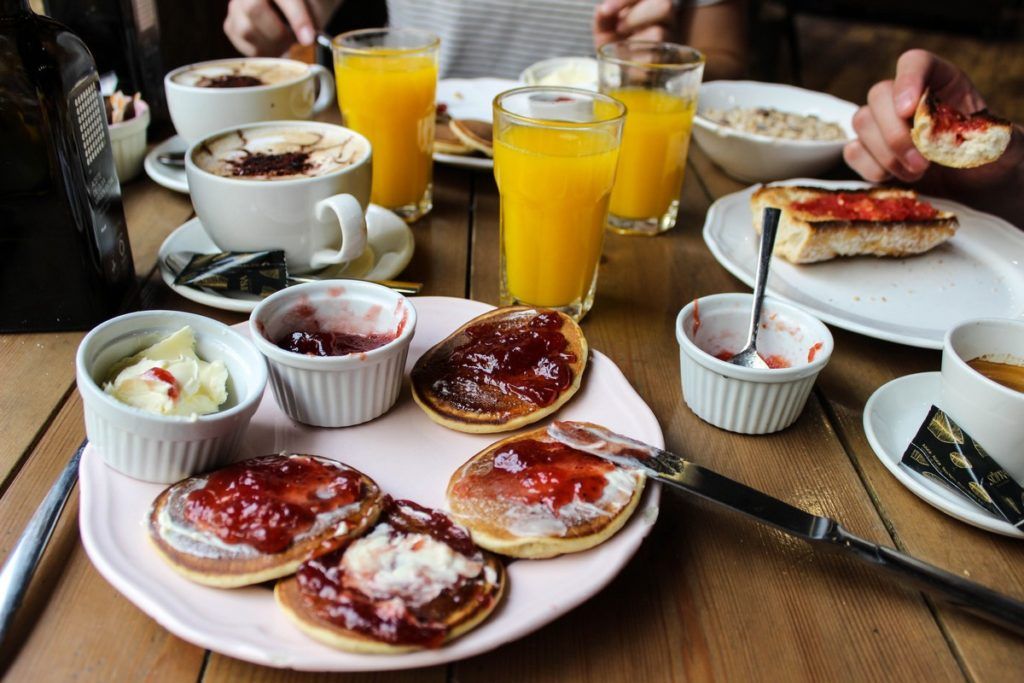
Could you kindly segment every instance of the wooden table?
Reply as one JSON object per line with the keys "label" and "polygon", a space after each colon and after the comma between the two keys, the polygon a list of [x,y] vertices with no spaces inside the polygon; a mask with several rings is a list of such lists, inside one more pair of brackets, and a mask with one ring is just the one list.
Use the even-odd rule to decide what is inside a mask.
{"label": "wooden table", "polygon": [[[434,669],[344,678],[369,681],[468,681],[869,680],[1008,680],[1019,676],[1024,659],[1024,641],[892,583],[853,561],[819,554],[783,534],[693,500],[664,495],[659,523],[630,564],[608,588],[573,612],[531,636],[474,659]],[[700,235],[705,213],[713,199],[739,188],[697,150],[691,153],[678,228],[654,239],[608,235],[595,306],[582,325],[591,344],[614,360],[658,416],[670,449],[806,509],[842,520],[852,530],[1024,600],[1024,544],[961,524],[918,499],[892,477],[873,454],[860,427],[864,401],[883,383],[905,374],[939,369],[939,352],[910,349],[834,329],[836,350],[797,424],[774,436],[746,437],[721,431],[697,419],[682,401],[673,317],[686,302],[709,293],[748,290],[714,261]],[[178,640],[118,594],[89,563],[77,532],[77,498],[73,495],[18,616],[12,637],[0,648],[0,673],[11,681],[300,681],[316,676],[256,667]],[[73,355],[82,333],[0,335],[0,556],[5,556],[55,477],[84,436],[81,401],[74,385]],[[414,226],[417,253],[402,277],[425,282],[424,294],[463,297],[498,303],[498,196],[490,174],[437,167],[434,211]],[[130,235],[145,306],[192,310],[234,324],[244,317],[192,304],[164,287],[154,263],[159,243],[193,213],[188,199],[141,179],[125,188]]]}

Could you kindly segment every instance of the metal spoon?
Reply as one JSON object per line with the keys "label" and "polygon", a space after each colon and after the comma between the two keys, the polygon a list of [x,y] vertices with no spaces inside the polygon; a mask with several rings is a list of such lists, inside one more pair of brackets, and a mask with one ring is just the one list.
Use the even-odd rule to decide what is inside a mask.
{"label": "metal spoon", "polygon": [[185,163],[184,156],[185,152],[181,151],[182,152],[168,152],[157,155],[157,161],[162,164],[175,168],[185,168]]}
{"label": "metal spoon", "polygon": [[781,211],[776,208],[766,207],[763,212],[761,234],[749,334],[744,348],[728,359],[730,363],[745,367],[765,369],[769,367],[756,351],[756,343],[766,284]]}

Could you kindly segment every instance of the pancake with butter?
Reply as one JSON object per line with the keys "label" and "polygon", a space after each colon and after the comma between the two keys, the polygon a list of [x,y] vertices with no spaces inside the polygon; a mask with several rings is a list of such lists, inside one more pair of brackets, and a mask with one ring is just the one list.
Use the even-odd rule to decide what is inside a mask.
{"label": "pancake with butter", "polygon": [[505,590],[506,574],[500,562],[474,545],[468,532],[440,511],[425,508],[409,501],[388,501],[376,527],[368,534],[341,550],[306,561],[294,576],[278,582],[274,592],[279,605],[308,635],[335,648],[366,653],[397,653],[440,646],[480,624],[496,608]]}
{"label": "pancake with butter", "polygon": [[513,430],[537,421],[555,412],[571,398],[579,388],[587,362],[588,348],[581,329],[569,316],[557,311],[518,306],[496,309],[471,320],[426,352],[416,363],[411,373],[413,397],[432,420],[451,429],[473,433],[489,433]]}
{"label": "pancake with butter", "polygon": [[382,498],[378,485],[367,476],[337,461],[310,455],[284,454],[252,458],[203,475],[191,477],[169,487],[155,499],[149,517],[149,536],[161,555],[175,570],[195,582],[218,587],[236,587],[258,583],[292,574],[310,555],[329,552],[348,543],[374,524],[381,510]]}
{"label": "pancake with butter", "polygon": [[455,472],[447,488],[448,506],[455,520],[469,529],[474,541],[483,548],[506,556],[526,558],[543,558],[590,549],[613,536],[626,522],[638,505],[645,481],[644,473],[619,467],[607,461],[557,442],[548,436],[545,428],[539,428],[495,443],[477,454]]}

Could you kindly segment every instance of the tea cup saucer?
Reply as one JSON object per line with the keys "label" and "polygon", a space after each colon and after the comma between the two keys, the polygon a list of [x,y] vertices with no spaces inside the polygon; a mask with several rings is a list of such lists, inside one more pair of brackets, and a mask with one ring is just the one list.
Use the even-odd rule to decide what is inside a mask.
{"label": "tea cup saucer", "polygon": [[159,161],[159,157],[164,154],[183,153],[188,150],[188,144],[179,135],[174,135],[151,149],[144,159],[144,169],[148,177],[156,183],[168,189],[185,194],[189,193],[189,189],[184,166],[179,168],[170,166]]}
{"label": "tea cup saucer", "polygon": [[[392,212],[372,203],[366,212],[367,234],[367,248],[359,259],[343,264],[329,267],[317,273],[302,276],[324,279],[343,278],[374,280],[393,279],[401,273],[411,260],[414,250],[414,237],[408,225]],[[242,294],[226,295],[174,283],[175,274],[166,265],[166,255],[179,252],[216,253],[221,251],[214,243],[198,218],[192,218],[176,229],[165,239],[157,254],[162,279],[174,291],[189,300],[223,310],[250,313],[262,299],[254,295]]]}
{"label": "tea cup saucer", "polygon": [[900,465],[903,453],[924,420],[936,397],[941,396],[941,372],[927,372],[897,378],[878,388],[866,403],[863,416],[863,424],[866,437],[876,455],[889,472],[913,493],[946,514],[976,527],[1007,536],[1024,538],[1024,532],[997,516],[977,506],[960,494]]}

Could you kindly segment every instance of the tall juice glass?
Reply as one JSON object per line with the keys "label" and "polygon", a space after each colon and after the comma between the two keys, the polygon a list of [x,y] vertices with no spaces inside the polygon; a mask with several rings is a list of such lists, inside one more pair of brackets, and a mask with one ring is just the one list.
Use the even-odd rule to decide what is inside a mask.
{"label": "tall juice glass", "polygon": [[704,56],[691,48],[670,43],[647,41],[624,41],[603,46],[598,53],[600,90],[624,103],[628,110],[623,134],[618,171],[612,195],[608,225],[612,230],[621,234],[655,235],[675,226],[693,119],[704,66]]}
{"label": "tall juice glass", "polygon": [[616,171],[625,107],[613,97],[571,88],[531,87],[506,91],[494,99],[494,170],[500,196],[501,238],[501,304],[521,304],[559,309],[580,320],[593,303],[608,207]]}
{"label": "tall juice glass", "polygon": [[371,201],[395,212],[410,223],[426,214],[432,207],[432,154],[435,120],[435,96],[438,73],[437,60],[440,40],[431,33],[414,29],[367,29],[340,34],[333,41],[335,68],[339,103],[345,125],[367,137],[372,144],[373,168]]}

